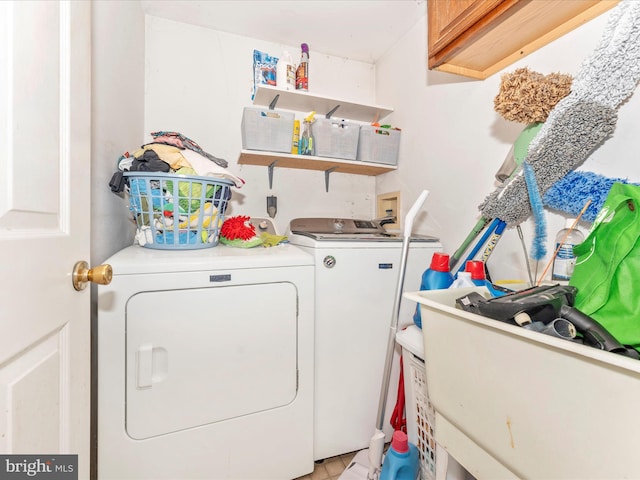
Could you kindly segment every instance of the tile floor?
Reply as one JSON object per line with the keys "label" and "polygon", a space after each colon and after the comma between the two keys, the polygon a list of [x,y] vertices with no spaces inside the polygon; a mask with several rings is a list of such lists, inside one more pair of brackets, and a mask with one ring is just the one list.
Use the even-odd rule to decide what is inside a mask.
{"label": "tile floor", "polygon": [[320,463],[315,463],[314,471],[310,474],[300,477],[294,480],[337,480],[344,470],[349,464],[357,452],[349,453],[326,459]]}

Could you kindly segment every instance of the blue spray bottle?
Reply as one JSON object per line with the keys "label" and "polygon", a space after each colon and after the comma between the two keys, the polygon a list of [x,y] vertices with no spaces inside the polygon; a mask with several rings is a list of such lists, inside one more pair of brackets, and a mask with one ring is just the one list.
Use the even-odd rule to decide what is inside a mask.
{"label": "blue spray bottle", "polygon": [[[452,284],[454,280],[449,267],[449,254],[437,252],[433,254],[429,268],[423,273],[421,281],[420,290],[426,290],[447,289]],[[420,306],[418,305],[413,317],[414,323],[421,328],[421,317]]]}
{"label": "blue spray bottle", "polygon": [[397,429],[393,435],[391,444],[385,456],[380,475],[379,480],[416,480],[419,472],[419,454],[416,446],[408,442],[407,434]]}

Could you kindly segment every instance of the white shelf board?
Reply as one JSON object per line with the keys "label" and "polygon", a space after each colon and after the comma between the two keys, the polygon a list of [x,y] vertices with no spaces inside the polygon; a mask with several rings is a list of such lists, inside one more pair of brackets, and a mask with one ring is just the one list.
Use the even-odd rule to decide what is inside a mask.
{"label": "white shelf board", "polygon": [[370,123],[374,121],[379,121],[394,111],[392,108],[374,105],[367,105],[330,97],[315,95],[309,92],[280,90],[276,87],[260,85],[257,89],[253,102],[254,105],[269,106],[275,97],[279,95],[275,108],[305,112],[316,111],[318,115],[323,116],[338,105],[340,106],[333,116],[337,118],[341,118]]}
{"label": "white shelf board", "polygon": [[374,176],[396,170],[397,166],[341,159],[337,159],[322,157],[298,155],[249,150],[242,150],[238,162],[240,164],[264,166],[272,166],[278,168],[286,168],[329,171],[340,173],[357,174],[361,175]]}

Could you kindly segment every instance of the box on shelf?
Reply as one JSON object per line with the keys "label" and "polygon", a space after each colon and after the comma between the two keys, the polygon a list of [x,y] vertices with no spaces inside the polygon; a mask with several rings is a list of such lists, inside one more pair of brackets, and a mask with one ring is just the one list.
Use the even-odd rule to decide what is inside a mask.
{"label": "box on shelf", "polygon": [[315,153],[317,156],[352,160],[356,160],[360,129],[360,125],[346,120],[319,118],[312,124],[312,131],[315,141]]}
{"label": "box on shelf", "polygon": [[243,112],[241,128],[243,149],[268,151],[272,152],[291,153],[294,122],[294,113],[272,110],[267,108],[251,107],[245,107]]}
{"label": "box on shelf", "polygon": [[401,130],[377,127],[369,125],[364,125],[360,127],[360,135],[357,152],[357,160],[366,162],[379,163],[391,165],[397,165],[400,140]]}

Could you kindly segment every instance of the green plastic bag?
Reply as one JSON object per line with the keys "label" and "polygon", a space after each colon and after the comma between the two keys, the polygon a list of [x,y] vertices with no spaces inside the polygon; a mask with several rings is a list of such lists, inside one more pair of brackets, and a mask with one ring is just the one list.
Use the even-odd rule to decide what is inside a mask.
{"label": "green plastic bag", "polygon": [[614,183],[585,240],[580,244],[575,246],[576,264],[569,283],[578,289],[574,305],[579,310],[595,319],[621,343],[640,351],[640,297],[633,288],[640,282],[640,218],[638,218],[640,201],[640,187],[621,183]]}

